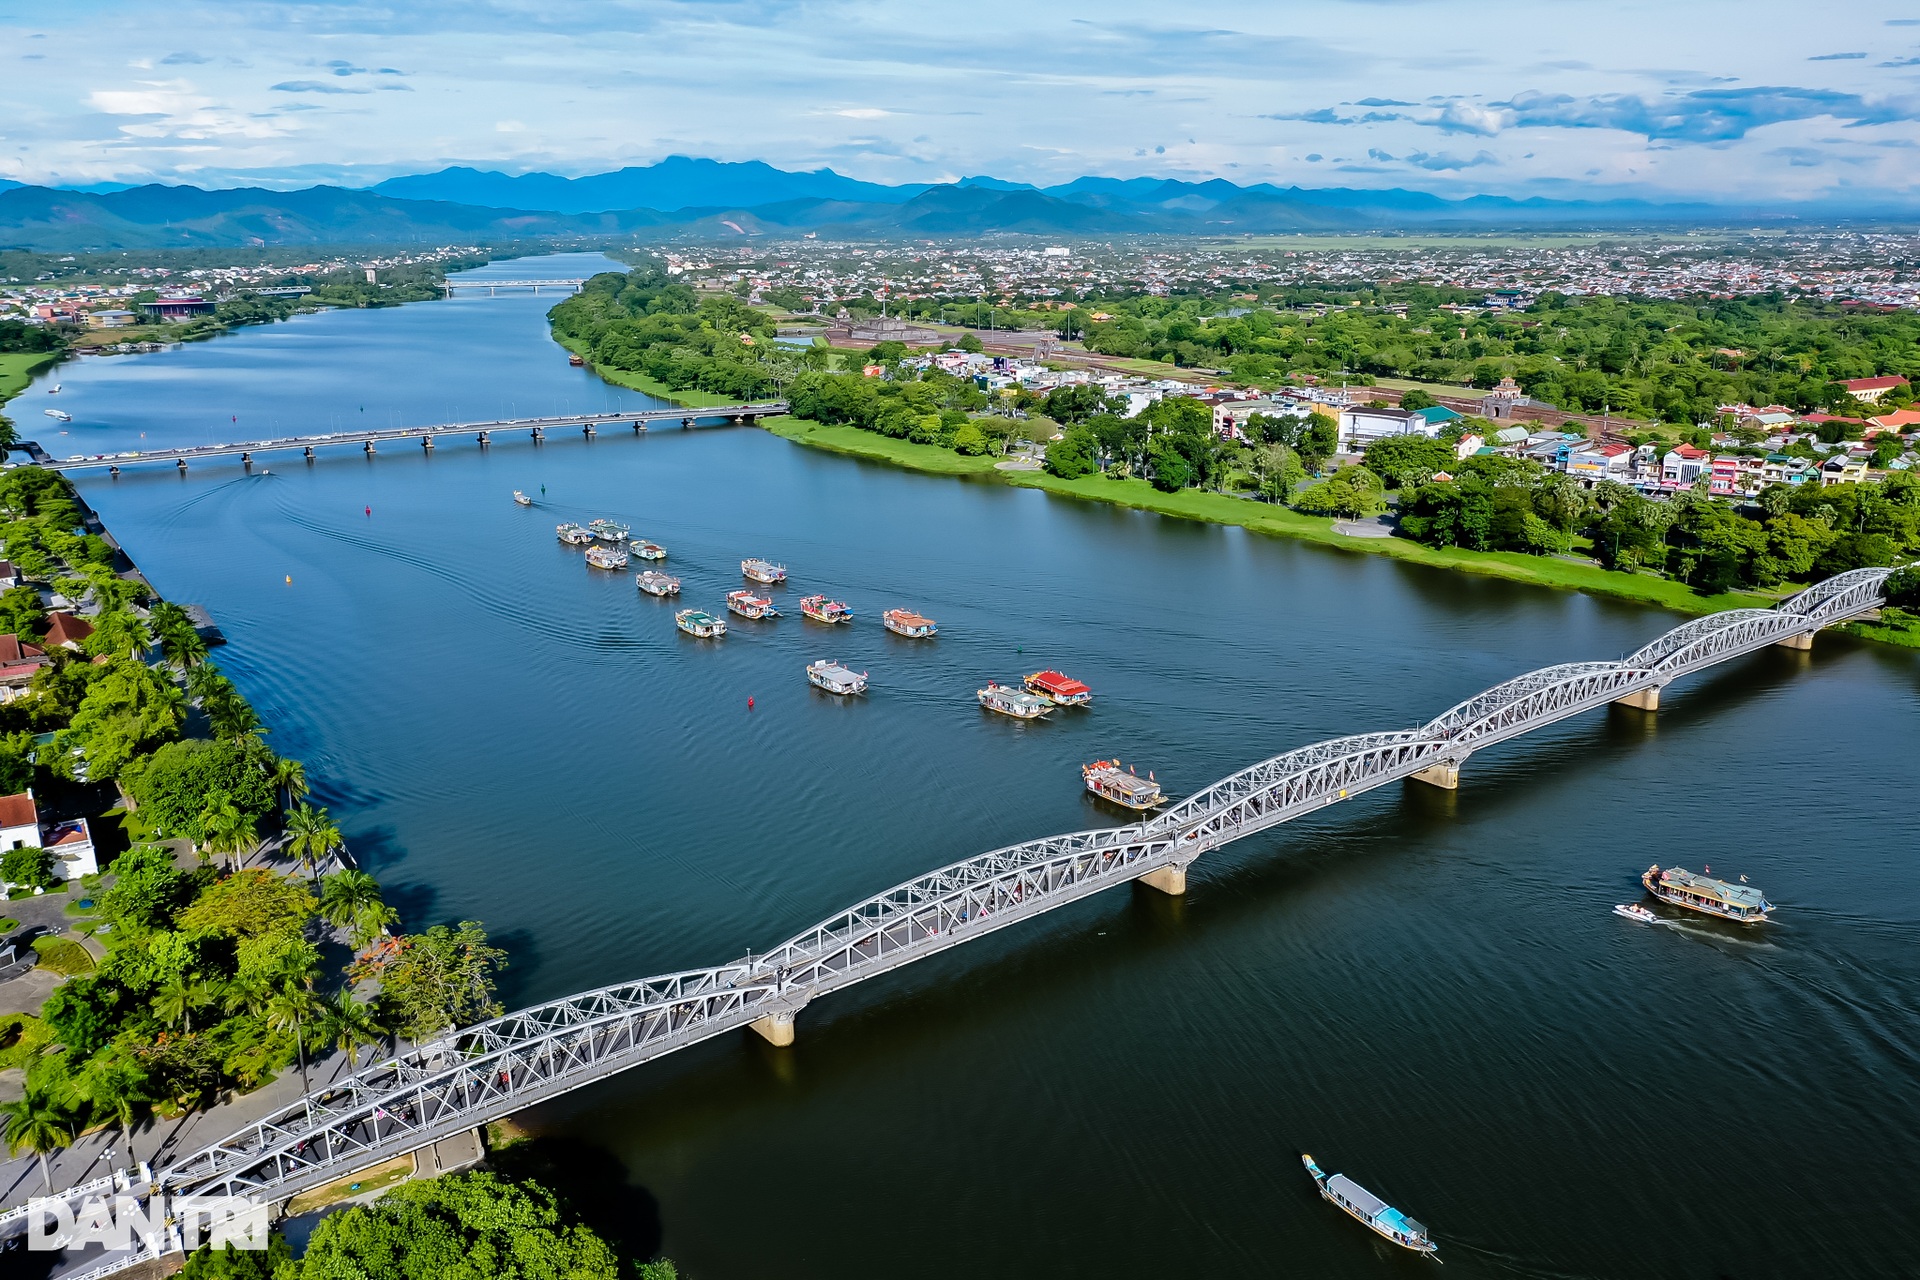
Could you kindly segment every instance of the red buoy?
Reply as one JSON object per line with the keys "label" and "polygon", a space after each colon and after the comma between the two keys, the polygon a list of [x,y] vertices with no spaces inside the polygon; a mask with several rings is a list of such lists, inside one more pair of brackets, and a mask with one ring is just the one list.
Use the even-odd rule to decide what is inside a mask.
{"label": "red buoy", "polygon": [[750,696],[747,703],[749,710],[753,709],[754,705],[754,699]]}

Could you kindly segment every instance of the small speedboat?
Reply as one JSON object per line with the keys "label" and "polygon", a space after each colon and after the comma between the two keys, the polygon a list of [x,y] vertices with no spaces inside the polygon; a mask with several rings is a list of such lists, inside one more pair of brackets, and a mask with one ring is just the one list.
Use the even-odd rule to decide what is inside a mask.
{"label": "small speedboat", "polygon": [[61,410],[49,408],[44,411],[45,415],[62,422],[69,422],[72,420],[71,415]]}
{"label": "small speedboat", "polygon": [[524,507],[529,507],[533,505],[533,500],[522,491],[516,490],[512,492],[515,503]]}
{"label": "small speedboat", "polygon": [[1614,913],[1639,922],[1649,924],[1662,923],[1661,918],[1642,904],[1634,903],[1632,904],[1618,904],[1613,909]]}
{"label": "small speedboat", "polygon": [[1390,1242],[1422,1255],[1433,1256],[1438,1251],[1424,1225],[1406,1216],[1357,1184],[1343,1174],[1328,1175],[1321,1170],[1310,1155],[1302,1153],[1303,1164],[1316,1183],[1322,1196]]}
{"label": "small speedboat", "polygon": [[61,384],[55,383],[49,390],[48,394],[59,394],[63,388]]}

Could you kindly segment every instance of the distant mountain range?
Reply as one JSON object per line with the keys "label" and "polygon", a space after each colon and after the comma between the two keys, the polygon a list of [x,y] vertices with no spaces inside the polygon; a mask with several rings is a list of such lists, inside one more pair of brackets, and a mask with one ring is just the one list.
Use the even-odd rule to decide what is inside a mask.
{"label": "distant mountain range", "polygon": [[[513,175],[461,167],[385,180],[368,190],[321,186],[292,191],[152,185],[124,188],[57,189],[0,182],[0,246],[46,251],[177,246],[484,242],[651,232],[665,238],[726,239],[811,232],[826,237],[963,237],[1002,234],[1054,237],[1269,233],[1456,227],[1619,226],[1658,223],[1724,223],[1784,212],[1699,204],[1662,204],[1638,200],[1570,201],[1483,196],[1452,199],[1412,190],[1315,189],[1165,179],[1084,177],[1045,189],[981,176],[949,184],[882,186],[824,170],[790,173],[759,162],[729,163],[675,156],[656,164],[579,178],[540,173]],[[1783,211],[1805,219],[1860,217],[1886,212],[1824,206]]]}

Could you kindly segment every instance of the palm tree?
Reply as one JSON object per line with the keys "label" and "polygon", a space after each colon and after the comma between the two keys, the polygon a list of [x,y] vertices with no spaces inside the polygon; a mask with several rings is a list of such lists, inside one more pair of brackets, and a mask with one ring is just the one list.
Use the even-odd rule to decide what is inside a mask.
{"label": "palm tree", "polygon": [[207,851],[232,855],[234,869],[238,869],[240,855],[251,851],[259,842],[253,818],[240,812],[225,794],[216,794],[207,804],[200,816],[202,843]]}
{"label": "palm tree", "polygon": [[191,1020],[196,1011],[210,1007],[216,1002],[214,992],[206,982],[177,979],[164,985],[152,998],[151,1006],[156,1016],[170,1025],[180,1025],[186,1033],[191,1034]]}
{"label": "palm tree", "polygon": [[210,700],[216,700],[234,689],[231,683],[212,663],[203,663],[192,668],[187,674],[185,683],[189,696],[204,706]]}
{"label": "palm tree", "polygon": [[302,761],[277,756],[272,766],[270,781],[282,798],[283,811],[292,808],[297,801],[304,800],[310,792]]}
{"label": "palm tree", "polygon": [[91,1059],[81,1071],[66,1083],[66,1092],[72,1100],[86,1104],[90,1115],[127,1135],[140,1104],[149,1100],[145,1095],[148,1074],[128,1058],[102,1053]]}
{"label": "palm tree", "polygon": [[257,737],[267,732],[252,706],[229,688],[202,702],[215,734],[220,739],[238,741],[250,736]]}
{"label": "palm tree", "polygon": [[384,1034],[373,1016],[367,1003],[357,1000],[347,991],[339,991],[321,1003],[318,1035],[324,1041],[331,1041],[336,1049],[349,1054],[349,1074],[357,1070],[357,1050],[359,1046],[378,1044]]}
{"label": "palm tree", "polygon": [[17,1155],[24,1148],[33,1151],[38,1157],[47,1193],[52,1193],[48,1153],[70,1146],[73,1140],[70,1116],[47,1091],[29,1088],[24,1097],[17,1101],[0,1105],[0,1114],[6,1115],[6,1138],[10,1154]]}
{"label": "palm tree", "polygon": [[166,655],[173,665],[183,672],[195,669],[207,661],[211,652],[205,640],[190,628],[164,633],[161,638]]}
{"label": "palm tree", "polygon": [[287,817],[286,827],[289,837],[288,846],[300,865],[308,869],[318,888],[318,866],[343,844],[340,831],[330,819],[326,809],[302,804]]}
{"label": "palm tree", "polygon": [[383,933],[398,920],[398,913],[382,901],[378,882],[368,873],[348,869],[325,878],[320,897],[319,914],[335,926],[347,928],[355,948],[363,947]]}
{"label": "palm tree", "polygon": [[321,1007],[311,990],[294,980],[288,980],[270,996],[265,1006],[264,1015],[267,1025],[274,1030],[291,1030],[295,1036],[303,1090],[308,1091],[307,1068],[304,1050],[303,1025],[320,1013]]}
{"label": "palm tree", "polygon": [[243,1012],[256,1015],[261,1013],[273,992],[273,986],[270,978],[257,974],[241,974],[221,986],[221,1003],[224,1010],[230,1014]]}

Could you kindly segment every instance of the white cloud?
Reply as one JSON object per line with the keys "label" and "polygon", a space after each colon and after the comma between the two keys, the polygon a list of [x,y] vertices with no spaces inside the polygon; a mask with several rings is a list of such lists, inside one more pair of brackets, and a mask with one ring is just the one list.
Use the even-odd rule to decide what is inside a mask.
{"label": "white cloud", "polygon": [[203,140],[223,138],[267,138],[282,135],[286,130],[272,122],[234,110],[199,93],[189,81],[178,80],[159,82],[143,82],[135,89],[93,90],[86,101],[96,110],[107,115],[139,118],[137,123],[121,124],[118,131],[128,137]]}
{"label": "white cloud", "polygon": [[842,117],[861,120],[871,120],[884,118],[895,114],[884,109],[868,107],[847,108],[834,111],[830,114]]}

